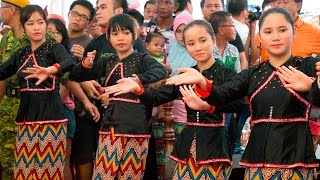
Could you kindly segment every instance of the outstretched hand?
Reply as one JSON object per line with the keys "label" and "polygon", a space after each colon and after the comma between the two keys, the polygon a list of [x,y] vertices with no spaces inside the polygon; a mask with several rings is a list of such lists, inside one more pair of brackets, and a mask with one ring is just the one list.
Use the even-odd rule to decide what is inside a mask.
{"label": "outstretched hand", "polygon": [[131,78],[123,78],[119,80],[118,80],[116,85],[110,86],[105,88],[105,92],[109,94],[114,94],[114,96],[116,96],[127,93],[131,92],[135,92],[139,91],[141,87],[139,85],[136,81]]}
{"label": "outstretched hand", "polygon": [[300,92],[308,92],[311,88],[312,84],[314,81],[315,80],[311,78],[306,75],[302,72],[298,70],[291,66],[288,68],[284,66],[280,66],[282,67],[278,67],[277,76],[278,74],[280,78],[284,80],[286,84],[285,83],[284,87],[289,88],[295,91]]}
{"label": "outstretched hand", "polygon": [[206,85],[206,81],[204,77],[200,72],[193,68],[178,68],[177,71],[181,73],[181,74],[168,78],[166,82],[167,85],[175,85],[192,84],[198,84],[201,88],[203,83],[204,83],[204,88]]}
{"label": "outstretched hand", "polygon": [[210,106],[207,102],[204,101],[199,97],[197,95],[194,91],[192,86],[191,85],[187,86],[188,85],[184,85],[179,87],[179,91],[180,91],[183,97],[182,98],[185,103],[192,109],[197,110],[207,110],[211,107]]}
{"label": "outstretched hand", "polygon": [[35,78],[39,80],[38,81],[37,80],[36,85],[38,85],[42,83],[43,81],[47,79],[50,74],[51,73],[49,68],[42,67],[37,65],[32,66],[34,67],[26,68],[27,69],[22,71],[23,73],[30,74],[24,78],[27,79]]}

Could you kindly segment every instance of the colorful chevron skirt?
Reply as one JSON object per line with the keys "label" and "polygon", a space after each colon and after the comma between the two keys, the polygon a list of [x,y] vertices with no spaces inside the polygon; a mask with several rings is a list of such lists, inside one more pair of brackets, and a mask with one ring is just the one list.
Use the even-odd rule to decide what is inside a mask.
{"label": "colorful chevron skirt", "polygon": [[36,122],[32,122],[28,123],[18,124],[18,131],[16,141],[16,145],[14,151],[14,179],[21,180],[30,180],[28,179],[37,180],[43,179],[58,180],[63,179],[63,174],[65,158],[66,148],[66,133],[67,131],[66,120],[62,120],[58,122],[41,122],[43,123]]}
{"label": "colorful chevron skirt", "polygon": [[190,155],[186,164],[182,162],[177,162],[174,171],[173,180],[223,180],[227,180],[229,177],[231,173],[231,167],[229,163],[225,162],[212,163],[202,164],[196,164],[195,160],[196,156],[196,140],[194,139],[191,146],[190,151]]}
{"label": "colorful chevron skirt", "polygon": [[289,169],[271,168],[246,168],[245,176],[245,180],[313,180],[313,172],[311,168],[297,168]]}
{"label": "colorful chevron skirt", "polygon": [[91,179],[98,180],[113,179],[116,177],[120,180],[128,180],[126,179],[138,180],[143,179],[144,171],[145,171],[148,148],[149,137],[134,137],[114,136],[109,132],[100,132],[99,143],[97,150],[94,168],[93,178]]}

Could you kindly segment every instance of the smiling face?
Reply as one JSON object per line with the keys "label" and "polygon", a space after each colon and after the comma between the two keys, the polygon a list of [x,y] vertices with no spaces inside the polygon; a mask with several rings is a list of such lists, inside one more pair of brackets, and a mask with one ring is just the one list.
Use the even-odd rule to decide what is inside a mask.
{"label": "smiling face", "polygon": [[[260,27],[259,36],[262,45],[268,52],[269,57],[274,57],[272,58],[278,59],[282,57],[286,57],[291,55],[291,46],[293,41],[294,35],[294,31],[293,27],[288,21],[283,14],[279,13],[272,13],[267,15],[263,21]],[[273,20],[277,18],[277,21]]]}

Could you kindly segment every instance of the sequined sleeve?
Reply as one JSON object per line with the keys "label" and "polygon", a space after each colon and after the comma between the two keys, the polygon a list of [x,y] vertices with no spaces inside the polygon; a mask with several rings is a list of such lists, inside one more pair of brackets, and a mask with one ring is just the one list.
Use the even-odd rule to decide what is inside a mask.
{"label": "sequined sleeve", "polygon": [[90,68],[85,68],[82,64],[82,62],[78,63],[69,74],[69,79],[73,81],[80,82],[98,79],[103,77],[105,76],[106,68],[105,69],[108,59],[113,57],[113,56],[106,58],[101,58],[97,60],[95,60],[92,67]]}
{"label": "sequined sleeve", "polygon": [[67,51],[63,45],[59,43],[55,43],[51,48],[51,52],[55,58],[54,60],[60,65],[60,68],[59,73],[63,73],[67,72],[71,70],[75,64],[74,58],[73,60],[72,57]]}

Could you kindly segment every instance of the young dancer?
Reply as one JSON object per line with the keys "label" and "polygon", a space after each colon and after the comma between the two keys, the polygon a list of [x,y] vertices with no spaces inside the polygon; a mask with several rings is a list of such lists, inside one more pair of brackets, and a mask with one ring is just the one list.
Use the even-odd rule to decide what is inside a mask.
{"label": "young dancer", "polygon": [[20,21],[25,31],[26,37],[30,40],[30,45],[20,49],[13,54],[9,59],[0,66],[0,79],[3,80],[17,74],[20,90],[20,104],[16,120],[18,126],[18,130],[14,152],[15,159],[14,164],[14,179],[63,179],[63,172],[66,147],[66,119],[62,113],[63,109],[62,103],[59,94],[59,77],[65,72],[70,71],[74,64],[72,58],[66,50],[61,44],[46,41],[45,35],[47,27],[46,14],[40,6],[34,5],[29,5],[21,9]]}
{"label": "young dancer", "polygon": [[[147,121],[145,113],[144,106],[136,96],[142,92],[128,93],[121,96],[116,96],[112,93],[105,93],[102,103],[107,109],[102,120],[99,141],[94,168],[93,179],[111,179],[117,177],[120,179],[142,179],[146,164],[149,133],[147,127]],[[115,49],[117,54],[93,62],[95,51],[88,53],[87,58],[74,68],[70,75],[70,79],[78,82],[96,79],[105,78],[105,86],[112,86],[120,79],[130,77],[144,84],[156,82],[166,77],[167,72],[163,66],[154,59],[147,55],[134,52],[133,48],[133,44],[135,37],[134,25],[131,17],[125,14],[120,14],[111,18],[108,25],[107,34],[111,44]]]}
{"label": "young dancer", "polygon": [[[239,100],[220,107],[214,107],[203,101],[204,107],[200,110],[194,110],[187,107],[187,119],[186,126],[177,138],[174,148],[170,157],[177,162],[174,172],[173,179],[228,179],[231,171],[232,157],[232,153],[227,130],[225,127],[226,118],[224,113],[229,112],[235,112],[241,108],[243,104],[243,100]],[[197,65],[193,67],[194,70],[201,73],[211,81],[221,84],[235,76],[236,72],[216,62],[213,56],[213,50],[215,43],[214,33],[210,24],[203,20],[195,20],[186,26],[184,33],[184,42],[188,51],[193,58],[197,61]],[[142,100],[156,106],[173,100],[181,96],[178,86],[163,86],[155,90],[145,91],[140,97]],[[127,78],[120,81],[115,86],[106,88],[106,92],[118,92],[115,94],[120,94],[126,92],[142,91],[142,88],[131,79]],[[122,88],[119,92],[118,88]]]}
{"label": "young dancer", "polygon": [[[202,75],[192,69],[181,69],[182,74],[167,81],[168,84],[193,83],[197,84],[196,91],[198,95],[206,100],[210,105],[221,105],[243,96],[248,95],[250,100],[251,120],[251,134],[240,164],[246,167],[245,179],[249,180],[256,179],[281,179],[284,177],[287,179],[313,179],[312,174],[312,168],[319,167],[314,154],[311,133],[318,129],[313,127],[320,124],[319,123],[308,120],[310,105],[309,101],[319,106],[319,89],[313,77],[319,76],[319,64],[316,71],[316,63],[319,62],[319,58],[307,57],[309,58],[293,57],[292,55],[291,48],[294,37],[294,22],[289,12],[281,8],[271,8],[261,16],[259,24],[259,37],[263,46],[267,49],[269,56],[269,60],[259,65],[255,66],[243,71],[230,81],[220,86],[214,86],[215,82],[211,83],[207,81]],[[195,94],[189,87],[181,88],[182,93],[185,97],[185,101],[191,108],[198,109],[202,106],[197,103]],[[289,77],[295,76],[293,80]]]}

